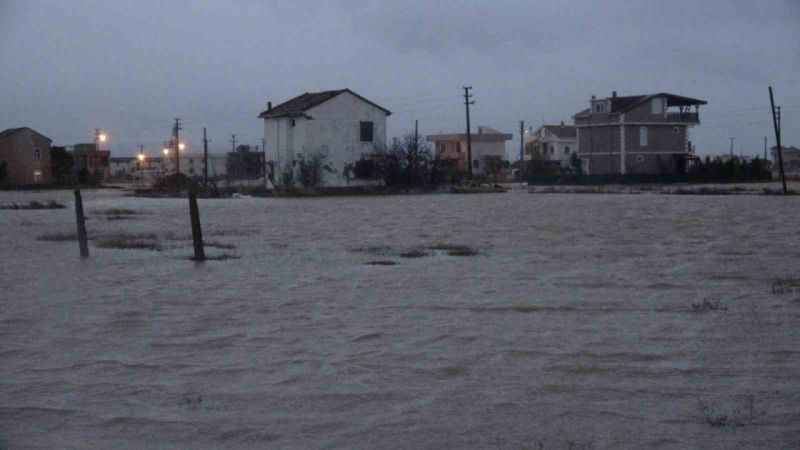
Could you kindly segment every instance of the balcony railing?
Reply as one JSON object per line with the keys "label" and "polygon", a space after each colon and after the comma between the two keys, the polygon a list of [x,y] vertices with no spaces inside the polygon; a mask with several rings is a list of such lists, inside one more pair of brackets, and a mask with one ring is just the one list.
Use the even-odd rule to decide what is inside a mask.
{"label": "balcony railing", "polygon": [[666,117],[669,122],[696,123],[699,123],[699,113],[667,113]]}

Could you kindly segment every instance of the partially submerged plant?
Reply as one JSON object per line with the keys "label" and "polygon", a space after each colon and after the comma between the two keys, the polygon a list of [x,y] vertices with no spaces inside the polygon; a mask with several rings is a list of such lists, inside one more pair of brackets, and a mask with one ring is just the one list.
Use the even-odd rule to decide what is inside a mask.
{"label": "partially submerged plant", "polygon": [[696,302],[691,304],[692,311],[700,313],[714,311],[726,311],[729,309],[725,306],[718,300],[712,301],[704,298],[702,302]]}

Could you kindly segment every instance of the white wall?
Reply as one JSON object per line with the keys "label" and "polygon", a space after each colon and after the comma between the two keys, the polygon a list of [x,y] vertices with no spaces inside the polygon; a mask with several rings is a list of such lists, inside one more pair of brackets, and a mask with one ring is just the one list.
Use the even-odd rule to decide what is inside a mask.
{"label": "white wall", "polygon": [[[346,179],[342,175],[344,166],[357,160],[365,153],[370,153],[376,148],[384,148],[386,143],[386,113],[346,91],[306,112],[312,119],[295,118],[293,127],[291,118],[265,119],[265,140],[267,147],[267,159],[275,164],[276,178],[279,179],[280,169],[298,158],[299,154],[309,155],[320,153],[327,156],[326,163],[334,168],[334,173],[326,173],[323,186],[348,186]],[[360,121],[373,121],[373,142],[364,143],[360,142]],[[349,185],[358,185],[359,181],[351,180]]]}

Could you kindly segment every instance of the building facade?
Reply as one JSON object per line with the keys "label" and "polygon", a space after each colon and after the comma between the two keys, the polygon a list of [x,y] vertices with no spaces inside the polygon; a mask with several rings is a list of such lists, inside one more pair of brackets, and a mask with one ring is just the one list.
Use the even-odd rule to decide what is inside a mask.
{"label": "building facade", "polygon": [[[473,174],[480,175],[485,173],[488,159],[498,159],[502,161],[506,159],[506,142],[512,139],[512,135],[504,133],[490,127],[480,126],[477,133],[470,134]],[[426,139],[433,144],[436,159],[451,161],[458,171],[464,172],[468,171],[467,133],[431,134]]]}
{"label": "building facade", "polygon": [[5,162],[5,179],[0,182],[7,184],[20,186],[42,184],[48,184],[52,182],[52,174],[50,152],[52,140],[30,128],[22,127],[9,129],[0,132],[0,161]]}
{"label": "building facade", "polygon": [[81,143],[73,146],[73,155],[76,174],[85,170],[88,175],[95,177],[103,178],[110,175],[110,150],[104,150],[100,149],[99,145],[94,143]]}
{"label": "building facade", "polygon": [[702,100],[665,93],[631,96],[617,96],[615,91],[611,97],[603,98],[592,97],[589,108],[574,115],[577,132],[578,150],[584,171],[589,174],[602,175],[661,175],[680,174],[685,172],[687,163],[694,153],[689,136],[690,128],[699,124],[699,106],[708,103]]}
{"label": "building facade", "polygon": [[259,116],[264,122],[265,155],[269,178],[273,184],[282,184],[283,174],[288,171],[295,172],[299,158],[309,158],[315,155],[325,156],[325,162],[333,171],[324,173],[322,185],[331,187],[351,185],[360,182],[349,180],[346,174],[346,167],[366,155],[384,150],[386,146],[386,121],[391,112],[348,89],[303,94],[274,107],[270,104]]}
{"label": "building facade", "polygon": [[[800,148],[792,146],[782,146],[782,152],[781,150],[785,177],[800,181]],[[772,171],[773,179],[780,179],[780,173],[779,160],[777,146],[773,146],[771,149],[772,161]]]}
{"label": "building facade", "polygon": [[566,125],[562,121],[560,125],[543,125],[536,130],[525,134],[525,148],[524,159],[529,160],[533,157],[534,153],[539,155],[546,160],[558,162],[563,167],[568,167],[573,154],[577,154],[577,133],[576,126]]}

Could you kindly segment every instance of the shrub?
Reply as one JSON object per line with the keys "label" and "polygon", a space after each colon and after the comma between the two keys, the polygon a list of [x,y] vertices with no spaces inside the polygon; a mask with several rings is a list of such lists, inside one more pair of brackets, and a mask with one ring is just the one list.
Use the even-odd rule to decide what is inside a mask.
{"label": "shrub", "polygon": [[328,158],[318,152],[307,157],[301,154],[298,161],[299,181],[306,188],[313,188],[318,187],[322,184],[324,172],[334,173],[333,168],[324,161]]}

